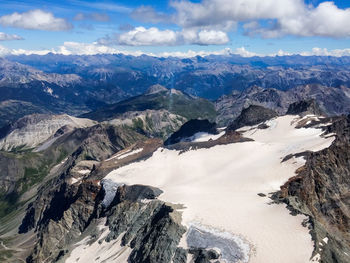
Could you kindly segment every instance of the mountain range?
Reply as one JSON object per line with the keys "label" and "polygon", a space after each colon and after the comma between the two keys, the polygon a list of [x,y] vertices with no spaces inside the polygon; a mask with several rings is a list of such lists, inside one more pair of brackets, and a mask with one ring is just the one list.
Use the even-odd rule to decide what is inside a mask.
{"label": "mountain range", "polygon": [[[248,106],[248,100],[274,108],[279,112],[286,111],[286,107],[291,102],[307,98],[315,98],[329,114],[340,114],[348,112],[348,89],[350,81],[350,57],[309,57],[297,56],[244,58],[236,55],[197,57],[184,59],[172,57],[166,58],[160,58],[143,55],[138,57],[121,55],[68,56],[52,54],[42,56],[34,55],[9,56],[0,60],[0,89],[1,93],[0,106],[1,126],[24,116],[25,112],[34,113],[42,113],[67,114],[77,116],[92,111],[96,111],[129,98],[144,94],[152,85],[161,85],[168,89],[176,89],[188,95],[207,99],[215,103],[218,114],[218,122],[225,125],[228,118],[235,117],[240,113],[242,107],[224,106],[236,100],[238,105]],[[256,93],[254,86],[266,91]],[[22,113],[18,105],[22,106],[27,110]],[[251,97],[242,103],[243,97]],[[335,105],[334,100],[340,100]]]}
{"label": "mountain range", "polygon": [[71,56],[49,54],[42,56],[9,56],[0,60],[0,262],[83,262],[176,263],[245,262],[294,262],[343,263],[350,261],[349,165],[350,155],[350,57],[310,57],[296,56],[244,58],[236,55],[187,58],[113,55]]}

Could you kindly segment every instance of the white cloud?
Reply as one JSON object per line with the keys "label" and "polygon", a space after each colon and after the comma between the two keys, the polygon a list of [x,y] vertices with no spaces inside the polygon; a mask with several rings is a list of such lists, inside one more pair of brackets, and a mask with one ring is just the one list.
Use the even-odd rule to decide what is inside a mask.
{"label": "white cloud", "polygon": [[107,22],[111,19],[110,18],[107,14],[103,13],[78,13],[73,19],[77,21],[88,20],[92,20],[102,22]]}
{"label": "white cloud", "polygon": [[259,56],[263,56],[258,54],[247,50],[243,47],[240,48],[237,48],[233,53],[237,55],[239,55],[243,57],[248,57]]}
{"label": "white cloud", "polygon": [[4,41],[17,40],[23,40],[23,38],[22,37],[15,34],[8,34],[1,32],[0,33],[0,41]]}
{"label": "white cloud", "polygon": [[[260,35],[265,38],[271,38],[280,37],[285,35],[308,36],[345,37],[350,37],[350,9],[340,9],[332,2],[324,2],[315,7],[310,5],[306,5],[303,0],[217,0],[204,0],[199,3],[194,3],[187,0],[172,1],[170,5],[176,9],[176,20],[181,27],[186,28],[212,28],[223,27],[229,23],[246,22],[245,30],[247,35]],[[260,25],[257,21],[263,20],[274,22],[270,25]]]}
{"label": "white cloud", "polygon": [[183,30],[181,33],[181,37],[183,38],[183,42],[187,44],[209,45],[219,45],[226,44],[230,41],[226,33],[222,31],[210,30],[203,30],[199,31],[195,30]]}
{"label": "white cloud", "polygon": [[143,27],[137,27],[132,30],[119,35],[118,43],[121,45],[138,46],[161,45],[175,45],[177,42],[177,35],[174,31],[170,30],[160,30],[154,27],[147,29]]}
{"label": "white cloud", "polygon": [[90,43],[69,42],[64,42],[64,45],[60,46],[57,51],[54,52],[56,53],[66,55],[85,55],[106,54],[111,54],[118,53],[117,49],[102,45],[99,45],[95,42],[90,44]]}
{"label": "white cloud", "polygon": [[339,57],[346,56],[350,56],[350,48],[345,49],[341,49],[329,50],[325,48],[322,48],[314,47],[311,52],[301,52],[301,55],[306,56],[313,56],[311,55],[318,56],[332,56]]}
{"label": "white cloud", "polygon": [[179,24],[185,27],[193,27],[213,25],[220,25],[228,21],[244,21],[256,19],[270,19],[277,18],[292,14],[297,15],[300,10],[304,7],[303,0],[238,0],[233,1],[231,0],[204,0],[200,3],[193,3],[189,1],[183,0],[181,1],[175,1],[171,2],[171,6],[175,8],[177,12],[177,20]]}
{"label": "white cloud", "polygon": [[229,39],[226,32],[213,30],[200,30],[192,29],[180,31],[166,30],[161,30],[155,27],[148,28],[142,27],[137,27],[121,34],[109,35],[98,40],[98,44],[109,45],[141,46],[168,46],[188,44],[207,45],[220,45],[228,43]]}
{"label": "white cloud", "polygon": [[279,19],[278,24],[278,30],[285,34],[290,34],[302,36],[315,36],[338,37],[350,37],[350,27],[347,25],[350,25],[350,9],[340,9],[332,2],[322,2],[317,8],[313,9],[309,9],[305,10],[297,16],[291,17],[286,17]]}
{"label": "white cloud", "polygon": [[43,11],[39,9],[35,9],[37,10],[32,10],[27,12],[21,13],[16,12],[9,15],[5,15],[0,17],[0,24],[3,26],[14,27],[26,29],[42,30],[51,31],[62,31],[71,29],[72,25],[62,18],[56,18],[52,13]]}

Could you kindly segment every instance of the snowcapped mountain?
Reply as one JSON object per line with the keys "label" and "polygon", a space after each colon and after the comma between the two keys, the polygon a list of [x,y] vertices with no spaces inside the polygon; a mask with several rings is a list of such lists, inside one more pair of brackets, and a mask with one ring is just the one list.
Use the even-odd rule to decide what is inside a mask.
{"label": "snowcapped mountain", "polygon": [[[313,101],[304,101],[290,106],[288,115],[279,116],[271,110],[253,106],[242,112],[239,118],[228,129],[216,128],[215,124],[203,120],[186,122],[173,136],[176,140],[169,144],[158,138],[147,138],[125,124],[128,117],[133,118],[133,114],[87,127],[80,126],[66,132],[51,144],[37,152],[4,153],[4,159],[18,162],[17,166],[26,170],[24,178],[7,185],[7,193],[16,193],[25,206],[2,218],[1,233],[7,232],[11,229],[20,232],[3,241],[5,245],[13,251],[13,257],[31,262],[90,262],[177,262],[264,262],[331,262],[335,258],[340,262],[346,262],[350,251],[350,240],[347,230],[350,215],[347,209],[348,201],[345,197],[350,183],[346,171],[350,170],[347,160],[350,134],[348,117],[328,117],[316,115],[318,108]],[[50,159],[43,159],[49,174],[42,182],[31,182],[37,175],[28,173],[28,165],[42,160],[43,156]],[[38,187],[38,192],[29,191],[28,185]],[[21,185],[22,192],[18,192],[12,185]],[[7,161],[8,171],[15,174]]]}
{"label": "snowcapped mountain", "polygon": [[50,54],[43,56],[12,56],[0,60],[0,238],[0,262],[119,262],[142,263],[172,262],[176,263],[199,262],[317,262],[322,263],[349,262],[350,248],[349,178],[350,170],[350,118],[344,114],[349,113],[350,58],[288,56],[284,57],[244,58],[235,55],[198,57],[186,59],[115,55],[67,56]]}

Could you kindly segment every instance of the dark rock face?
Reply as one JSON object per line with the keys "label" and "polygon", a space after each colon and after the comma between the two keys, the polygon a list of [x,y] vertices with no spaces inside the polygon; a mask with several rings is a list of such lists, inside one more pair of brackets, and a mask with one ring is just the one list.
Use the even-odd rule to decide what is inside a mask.
{"label": "dark rock face", "polygon": [[42,204],[37,208],[42,210],[37,212],[39,219],[36,225],[37,241],[31,255],[27,258],[27,262],[41,262],[45,259],[53,262],[68,246],[73,240],[79,237],[80,233],[84,231],[89,225],[93,219],[97,217],[100,210],[98,205],[103,197],[100,190],[102,188],[95,182],[89,181],[78,185],[68,185],[65,183],[59,185],[57,190],[50,193],[45,193],[42,200],[37,200]]}
{"label": "dark rock face", "polygon": [[294,115],[298,115],[296,114],[303,115],[311,114],[319,116],[321,115],[325,115],[323,111],[322,111],[317,103],[314,99],[310,99],[312,100],[305,100],[297,102],[291,104],[288,109],[287,114]]}
{"label": "dark rock face", "polygon": [[[70,247],[80,240],[81,234],[90,229],[96,229],[96,223],[98,219],[105,218],[110,231],[105,240],[109,242],[117,238],[123,233],[122,239],[122,246],[128,246],[133,249],[129,257],[129,262],[170,262],[174,255],[181,237],[186,230],[181,224],[181,214],[171,205],[155,199],[163,192],[157,188],[139,185],[128,186],[124,185],[119,185],[109,206],[103,204],[106,194],[106,190],[98,180],[84,180],[79,184],[67,184],[65,178],[68,173],[42,188],[36,201],[30,205],[19,229],[19,233],[24,233],[34,228],[36,235],[36,242],[33,250],[26,262],[42,262],[46,259],[50,262],[55,262],[69,253]],[[150,201],[143,203],[145,199]]]}
{"label": "dark rock face", "polygon": [[[315,251],[321,254],[322,262],[349,262],[350,248],[350,198],[349,194],[350,184],[350,116],[332,119],[333,124],[327,127],[326,133],[336,133],[336,138],[330,147],[318,152],[311,152],[306,155],[306,164],[297,171],[297,175],[289,180],[286,184],[281,187],[281,191],[276,194],[277,199],[288,204],[291,209],[309,216],[313,227],[313,237],[315,240]],[[326,236],[328,239],[327,245],[323,240]]]}
{"label": "dark rock face", "polygon": [[193,255],[194,261],[196,263],[210,263],[213,261],[211,260],[219,259],[220,255],[217,251],[210,249],[209,250],[203,249],[190,249],[189,253]]}
{"label": "dark rock face", "polygon": [[175,254],[173,258],[173,263],[185,263],[187,262],[187,258],[188,252],[184,248],[178,247],[175,252]]}
{"label": "dark rock face", "polygon": [[[128,245],[133,249],[128,261],[132,262],[170,262],[174,255],[181,237],[185,233],[185,229],[181,224],[181,216],[175,209],[162,201],[154,200],[145,205],[139,201],[143,198],[140,196],[135,200],[134,186],[129,187],[120,187],[115,199],[117,203],[107,214],[107,223],[111,231],[105,240],[110,241],[118,237],[121,233],[125,232],[121,240],[123,246]],[[142,190],[140,185],[138,190]],[[148,187],[143,186],[146,190]]]}
{"label": "dark rock face", "polygon": [[202,120],[194,119],[189,121],[182,125],[180,129],[171,135],[164,143],[164,145],[169,145],[174,144],[179,142],[183,139],[193,136],[195,133],[202,132],[206,132],[212,134],[217,134],[216,125],[215,123],[212,123],[207,120]]}
{"label": "dark rock face", "polygon": [[268,120],[270,119],[278,116],[277,112],[273,110],[256,105],[251,105],[247,108],[242,110],[241,114],[227,127],[227,130],[236,130],[244,126],[252,126]]}

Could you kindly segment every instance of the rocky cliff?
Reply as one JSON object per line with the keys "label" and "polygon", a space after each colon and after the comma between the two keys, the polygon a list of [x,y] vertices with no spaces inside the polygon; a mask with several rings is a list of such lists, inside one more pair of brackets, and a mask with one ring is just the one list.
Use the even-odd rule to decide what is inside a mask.
{"label": "rocky cliff", "polygon": [[295,212],[304,214],[309,216],[312,226],[312,232],[315,243],[315,252],[321,256],[321,262],[348,262],[350,253],[350,198],[349,194],[350,184],[350,115],[322,120],[325,123],[333,123],[325,128],[326,135],[336,134],[336,138],[330,147],[318,152],[305,154],[306,164],[298,170],[296,176],[292,178],[280,188],[282,190],[275,195],[278,201],[282,201],[289,205],[290,209]]}

